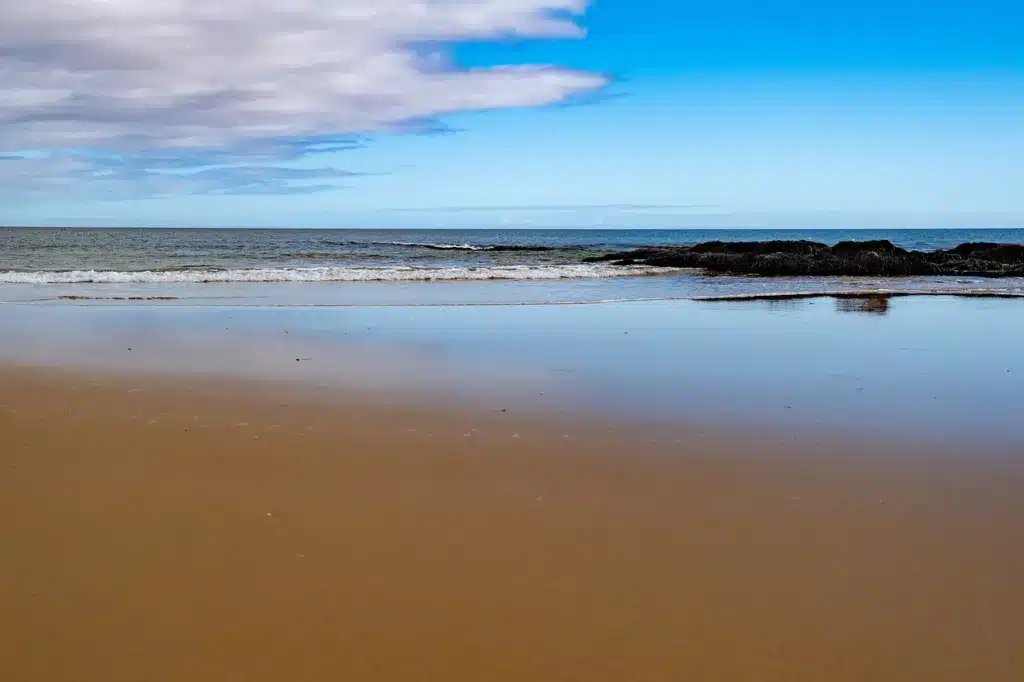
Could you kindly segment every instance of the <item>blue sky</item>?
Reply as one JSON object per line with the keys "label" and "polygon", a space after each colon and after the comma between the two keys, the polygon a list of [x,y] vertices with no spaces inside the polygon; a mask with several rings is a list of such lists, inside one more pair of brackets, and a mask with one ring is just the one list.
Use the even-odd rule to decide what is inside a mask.
{"label": "blue sky", "polygon": [[[25,38],[11,50],[27,78],[5,88],[23,94],[22,101],[0,107],[0,181],[0,224],[389,227],[1023,227],[1024,207],[1024,8],[1019,3],[960,0],[697,2],[595,0],[579,15],[583,0],[484,0],[471,21],[446,5],[424,21],[413,48],[398,18],[412,0],[386,0],[394,14],[360,14],[365,53],[339,54],[296,43],[273,22],[259,23],[264,0],[254,0],[253,23],[231,18],[240,38],[238,52],[213,49],[197,35],[190,61],[147,75],[148,50],[164,49],[150,40],[124,45],[113,37],[126,32],[98,11],[80,16],[89,37],[73,49],[52,50],[52,31]],[[245,51],[246,39],[276,45],[222,85],[199,77]],[[37,87],[32,71],[55,73],[53,60],[76,64],[77,78]],[[138,15],[131,30],[162,30],[160,16]],[[55,0],[41,0],[37,24],[59,9]],[[335,45],[350,31],[346,18],[324,44]],[[502,67],[525,64],[550,68],[513,73]],[[374,6],[366,0],[350,0],[345,7]]]}

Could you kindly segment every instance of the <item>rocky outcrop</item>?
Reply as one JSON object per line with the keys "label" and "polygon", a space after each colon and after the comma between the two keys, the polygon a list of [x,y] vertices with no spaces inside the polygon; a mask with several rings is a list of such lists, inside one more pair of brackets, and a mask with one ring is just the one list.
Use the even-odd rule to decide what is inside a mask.
{"label": "rocky outcrop", "polygon": [[588,258],[588,262],[610,262],[623,265],[638,264],[667,267],[698,268],[710,271],[767,275],[812,276],[847,275],[887,276],[938,275],[983,276],[990,277],[1024,276],[1024,245],[976,242],[962,244],[952,249],[927,252],[905,250],[886,240],[846,241],[831,246],[813,241],[776,241],[758,242],[707,242],[690,246],[652,247]]}

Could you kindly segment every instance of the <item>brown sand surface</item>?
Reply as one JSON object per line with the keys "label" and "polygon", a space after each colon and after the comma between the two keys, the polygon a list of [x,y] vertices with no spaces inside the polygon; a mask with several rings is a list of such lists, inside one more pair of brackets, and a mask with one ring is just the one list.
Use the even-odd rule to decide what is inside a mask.
{"label": "brown sand surface", "polygon": [[81,375],[6,367],[0,371],[0,676],[3,682],[521,681],[1020,682],[1024,670],[1024,456],[890,443],[837,443],[809,437],[735,435],[546,420],[512,414],[370,403],[355,395],[317,396],[283,385]]}

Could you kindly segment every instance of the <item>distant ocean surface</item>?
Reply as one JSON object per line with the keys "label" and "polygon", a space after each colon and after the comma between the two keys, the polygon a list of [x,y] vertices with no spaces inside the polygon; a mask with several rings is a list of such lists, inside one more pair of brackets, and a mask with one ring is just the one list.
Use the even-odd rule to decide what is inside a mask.
{"label": "distant ocean surface", "polygon": [[[952,247],[965,241],[1024,242],[1024,230],[453,230],[147,229],[0,228],[0,301],[31,301],[78,295],[90,299],[94,293],[209,298],[210,294],[196,294],[196,286],[286,283],[332,284],[330,291],[319,287],[308,292],[310,304],[331,304],[340,284],[367,282],[545,282],[562,284],[544,292],[533,290],[525,299],[580,301],[709,296],[840,290],[990,290],[1024,294],[1023,281],[938,278],[863,279],[853,278],[761,278],[700,275],[691,271],[582,263],[585,256],[651,245],[688,244],[711,240],[808,239],[828,243],[849,240],[887,239],[909,249],[929,250]],[[493,302],[524,302],[522,294],[499,294]],[[287,302],[304,304],[303,293],[290,288]],[[257,295],[235,289],[228,298],[248,299]],[[475,294],[455,301],[474,303],[489,296]],[[258,298],[275,297],[265,285]],[[436,300],[452,303],[443,295]]]}

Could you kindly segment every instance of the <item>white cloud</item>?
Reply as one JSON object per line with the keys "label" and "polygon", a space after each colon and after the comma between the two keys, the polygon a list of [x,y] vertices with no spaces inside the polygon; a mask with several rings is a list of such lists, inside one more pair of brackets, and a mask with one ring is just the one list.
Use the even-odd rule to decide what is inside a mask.
{"label": "white cloud", "polygon": [[30,157],[0,156],[0,200],[29,200],[58,198],[64,201],[99,199],[122,200],[181,195],[296,194],[336,189],[341,183],[362,174],[331,167],[297,168],[277,164],[237,163],[200,166],[187,157],[174,167],[125,162],[117,157],[101,158],[70,154],[50,154]]}
{"label": "white cloud", "polygon": [[130,152],[170,147],[231,148],[268,138],[313,137],[395,129],[412,120],[423,120],[458,111],[551,104],[604,85],[602,75],[545,65],[460,70],[447,63],[439,46],[452,42],[509,37],[546,38],[579,36],[581,31],[573,19],[585,10],[589,0],[1,0],[0,15],[0,150],[91,148]]}

